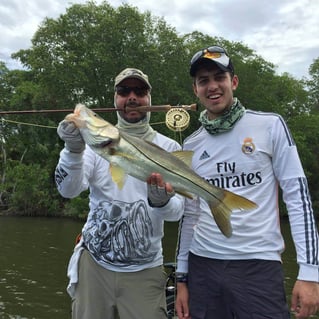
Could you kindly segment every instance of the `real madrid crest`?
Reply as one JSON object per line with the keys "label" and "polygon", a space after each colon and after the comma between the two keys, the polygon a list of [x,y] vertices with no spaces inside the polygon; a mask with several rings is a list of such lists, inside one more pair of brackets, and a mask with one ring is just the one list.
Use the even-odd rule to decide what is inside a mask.
{"label": "real madrid crest", "polygon": [[255,146],[253,142],[252,143],[252,138],[248,137],[246,139],[245,137],[242,147],[242,152],[245,154],[252,154],[255,150]]}

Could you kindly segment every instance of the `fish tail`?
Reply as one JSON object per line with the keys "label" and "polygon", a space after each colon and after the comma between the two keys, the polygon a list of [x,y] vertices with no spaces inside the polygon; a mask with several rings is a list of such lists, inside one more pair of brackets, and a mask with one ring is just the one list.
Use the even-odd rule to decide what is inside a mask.
{"label": "fish tail", "polygon": [[234,210],[249,210],[257,208],[257,204],[250,200],[244,197],[228,191],[224,191],[225,197],[223,198],[223,202],[229,209]]}
{"label": "fish tail", "polygon": [[226,237],[230,237],[232,234],[232,228],[230,220],[230,217],[233,210],[248,210],[256,208],[257,206],[255,203],[249,200],[244,197],[237,195],[231,192],[225,191],[225,196],[221,202],[216,206],[216,203],[209,203],[210,208],[213,216],[217,225],[221,231]]}
{"label": "fish tail", "polygon": [[230,220],[230,216],[232,211],[222,202],[219,202],[221,203],[217,206],[213,203],[208,203],[210,207],[211,212],[214,218],[216,223],[220,230],[226,237],[230,237],[232,234],[232,228]]}

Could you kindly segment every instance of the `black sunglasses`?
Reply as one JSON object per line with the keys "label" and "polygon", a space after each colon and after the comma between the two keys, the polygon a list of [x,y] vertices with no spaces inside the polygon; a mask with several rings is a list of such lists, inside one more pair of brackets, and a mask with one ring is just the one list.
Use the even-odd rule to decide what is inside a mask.
{"label": "black sunglasses", "polygon": [[205,53],[209,52],[212,53],[223,53],[228,56],[228,55],[227,51],[223,48],[218,46],[212,46],[207,48],[206,48],[199,51],[194,54],[191,60],[190,64],[192,65],[205,55]]}
{"label": "black sunglasses", "polygon": [[143,97],[147,95],[149,90],[147,87],[137,87],[121,86],[117,86],[116,89],[117,94],[118,94],[123,97],[127,97],[133,91],[135,95],[139,97]]}

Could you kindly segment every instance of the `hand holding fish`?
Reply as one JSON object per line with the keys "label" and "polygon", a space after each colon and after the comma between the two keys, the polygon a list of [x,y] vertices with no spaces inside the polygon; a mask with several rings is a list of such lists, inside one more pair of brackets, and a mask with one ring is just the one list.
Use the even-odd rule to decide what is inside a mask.
{"label": "hand holding fish", "polygon": [[57,132],[59,136],[65,143],[65,148],[69,150],[70,152],[75,153],[80,153],[84,151],[85,147],[85,143],[80,133],[80,129],[75,126],[74,122],[64,120],[59,123],[57,130]]}
{"label": "hand holding fish", "polygon": [[149,203],[151,207],[162,207],[166,205],[172,196],[173,197],[175,194],[174,189],[170,183],[165,183],[161,175],[157,173],[152,173],[148,178],[147,180],[148,198]]}

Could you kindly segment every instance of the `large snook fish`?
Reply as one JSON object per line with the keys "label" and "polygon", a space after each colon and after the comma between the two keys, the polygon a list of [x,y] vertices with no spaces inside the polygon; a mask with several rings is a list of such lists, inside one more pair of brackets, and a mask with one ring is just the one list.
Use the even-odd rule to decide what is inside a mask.
{"label": "large snook fish", "polygon": [[198,175],[190,168],[191,159],[193,152],[187,151],[182,151],[170,153],[166,151],[154,144],[132,136],[120,131],[115,127],[100,117],[82,104],[78,104],[75,108],[74,113],[67,115],[65,120],[74,122],[79,129],[85,142],[91,149],[110,163],[110,171],[113,181],[117,184],[119,188],[123,187],[126,174],[130,175],[142,181],[146,181],[150,174],[155,172],[161,174],[165,182],[171,183],[175,192],[189,198],[194,198],[193,194],[197,195],[207,201],[218,227],[225,236],[230,237],[232,233],[232,229],[230,221],[230,217],[232,210],[246,210],[255,208],[256,204],[252,201],[221,188],[213,186]]}

